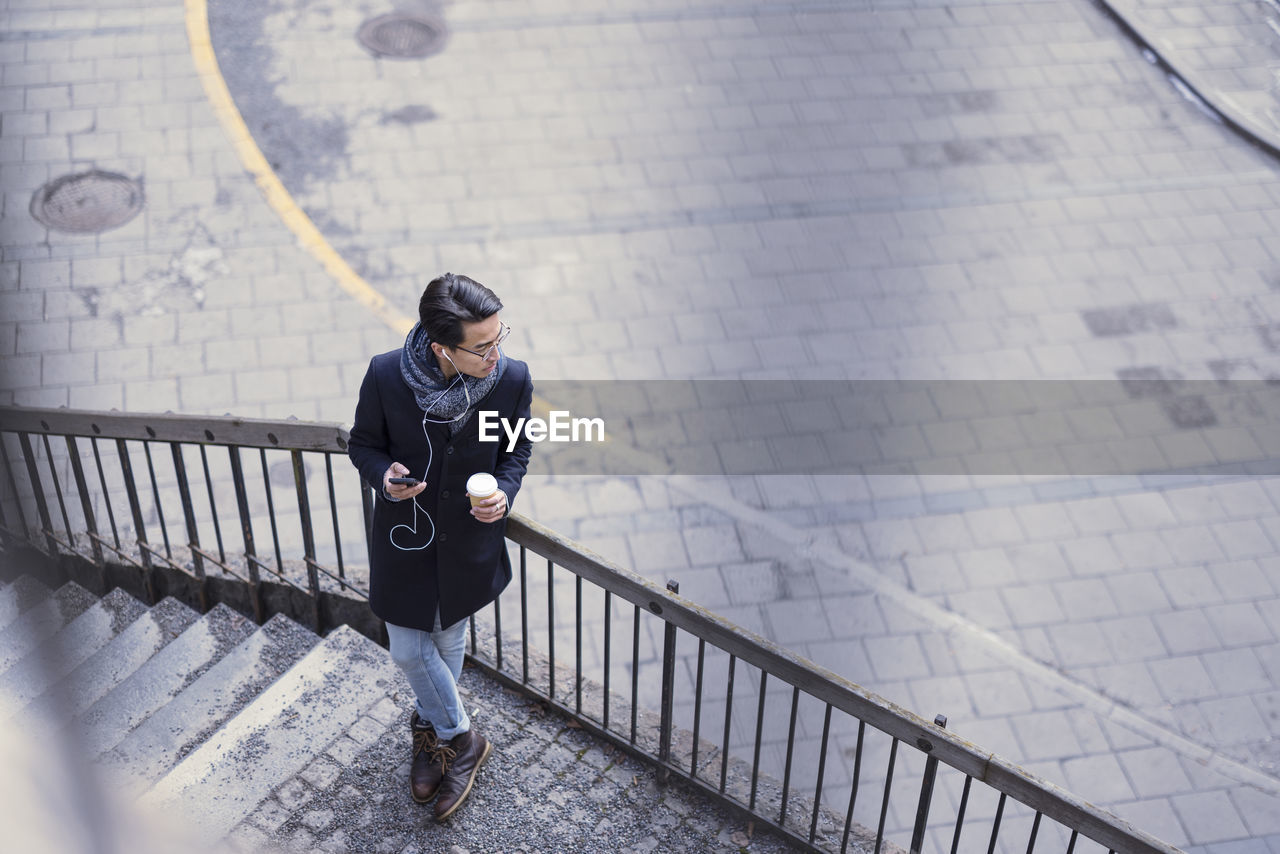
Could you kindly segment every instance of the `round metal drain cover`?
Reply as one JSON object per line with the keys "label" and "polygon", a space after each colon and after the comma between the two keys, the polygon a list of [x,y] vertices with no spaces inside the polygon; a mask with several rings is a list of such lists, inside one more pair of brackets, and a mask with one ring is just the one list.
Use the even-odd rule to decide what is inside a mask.
{"label": "round metal drain cover", "polygon": [[367,20],[360,28],[357,34],[358,41],[375,55],[392,58],[420,58],[436,53],[442,49],[445,39],[445,28],[442,21],[422,15],[396,11]]}
{"label": "round metal drain cover", "polygon": [[87,172],[59,177],[37,190],[31,200],[30,211],[34,218],[51,229],[70,232],[89,233],[104,231],[125,224],[140,212],[144,204],[144,193],[140,182],[116,173],[94,170]]}

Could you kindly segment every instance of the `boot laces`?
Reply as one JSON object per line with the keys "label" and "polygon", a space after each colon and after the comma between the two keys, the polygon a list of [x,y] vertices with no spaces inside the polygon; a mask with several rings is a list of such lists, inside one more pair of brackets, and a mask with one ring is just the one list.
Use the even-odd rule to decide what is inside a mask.
{"label": "boot laces", "polygon": [[458,752],[447,743],[443,742],[438,742],[434,748],[433,760],[440,763],[442,772],[447,771],[450,765],[455,759]]}
{"label": "boot laces", "polygon": [[437,746],[437,739],[436,734],[433,729],[427,728],[415,729],[413,736],[413,754],[415,757],[422,752],[433,752]]}

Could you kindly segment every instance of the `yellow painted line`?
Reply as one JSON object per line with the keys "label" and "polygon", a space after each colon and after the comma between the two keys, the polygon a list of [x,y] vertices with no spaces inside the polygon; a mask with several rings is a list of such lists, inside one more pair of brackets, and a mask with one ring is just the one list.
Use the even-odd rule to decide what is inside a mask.
{"label": "yellow painted line", "polygon": [[[400,311],[383,295],[362,278],[335,250],[286,189],[257,145],[233,100],[221,72],[211,41],[206,0],[184,0],[187,32],[193,59],[211,106],[233,144],[242,163],[264,196],[268,204],[295,235],[303,248],[319,261],[343,289],[399,335],[406,335],[418,319]],[[536,394],[532,403],[533,414],[547,418],[552,408],[551,404]]]}
{"label": "yellow painted line", "polygon": [[406,335],[417,319],[400,311],[390,301],[362,278],[334,249],[286,189],[255,142],[233,100],[220,70],[211,41],[206,0],[184,0],[186,25],[192,56],[203,86],[215,113],[234,146],[242,163],[250,173],[269,205],[295,235],[302,247],[318,260],[343,289],[379,319],[401,335]]}

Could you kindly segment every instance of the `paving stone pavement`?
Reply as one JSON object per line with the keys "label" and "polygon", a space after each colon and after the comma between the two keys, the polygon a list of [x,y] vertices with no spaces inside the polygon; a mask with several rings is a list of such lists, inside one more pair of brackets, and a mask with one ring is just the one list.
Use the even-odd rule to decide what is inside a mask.
{"label": "paving stone pavement", "polygon": [[356,726],[295,777],[282,785],[228,836],[239,851],[355,851],[400,854],[441,851],[578,851],[623,852],[750,851],[780,852],[794,849],[776,836],[757,832],[683,785],[659,786],[645,765],[567,725],[567,721],[482,677],[467,678],[463,680],[465,702],[475,705],[475,726],[494,742],[494,751],[479,773],[468,803],[448,822],[436,823],[428,807],[414,803],[408,792],[408,719],[404,711],[413,702],[407,684],[366,712]]}
{"label": "paving stone pavement", "polygon": [[[1210,525],[1191,524],[1207,501],[1241,499],[1236,511],[1249,520],[1275,513],[1267,499],[1253,505],[1255,482],[1128,492],[1097,498],[853,522],[831,528],[813,522],[791,538],[759,525],[740,529],[735,562],[696,559],[697,545],[733,530],[731,514],[708,512],[690,490],[672,497],[680,506],[676,525],[665,508],[551,523],[600,551],[629,554],[637,569],[654,578],[679,578],[682,593],[927,717],[941,711],[964,736],[1019,761],[1046,779],[1088,795],[1164,838],[1229,826],[1245,836],[1273,834],[1274,795],[1263,795],[1276,774],[1274,696],[1274,556],[1240,562],[1220,557],[1126,565],[1115,549],[1135,538],[1170,538],[1188,554],[1196,546],[1221,552]],[[784,763],[786,706],[769,709],[764,765],[779,774]],[[1119,519],[1112,534],[1079,536],[1071,519],[1091,506],[1102,503]],[[738,689],[737,748],[750,751],[755,693]],[[1005,531],[995,544],[974,544],[988,528],[975,523],[991,513],[1011,514],[1014,536]],[[677,698],[693,697],[694,661],[688,649]],[[811,750],[821,733],[812,720],[800,729]],[[713,500],[715,485],[701,479],[701,501]],[[907,832],[910,816],[899,816],[895,831]],[[687,700],[680,705],[686,727],[693,712]],[[969,628],[991,628],[996,642]],[[967,625],[957,627],[947,615],[959,615]],[[571,637],[561,636],[558,648],[569,648]]]}
{"label": "paving stone pavement", "polygon": [[1280,6],[1271,0],[1195,4],[1164,0],[1108,0],[1108,5],[1141,36],[1183,78],[1188,87],[1275,152],[1280,142],[1280,20]]}
{"label": "paving stone pavement", "polygon": [[[8,77],[3,90],[4,281],[0,305],[5,399],[16,404],[96,409],[163,410],[340,419],[349,417],[350,402],[341,398],[342,373],[367,353],[393,346],[396,338],[369,315],[342,309],[338,291],[320,265],[297,248],[293,236],[264,203],[229,145],[194,70],[180,2],[58,3],[9,3],[4,14],[9,37],[0,47]],[[139,216],[120,228],[97,235],[48,232],[27,211],[33,193],[53,177],[98,168],[145,179],[146,205]]]}
{"label": "paving stone pavement", "polygon": [[[353,41],[358,24],[387,5],[212,1],[208,13],[223,73],[250,130],[292,195],[368,282],[409,312],[425,281],[443,269],[471,272],[502,295],[515,330],[509,348],[541,378],[1115,379],[1130,370],[1165,379],[1261,381],[1280,375],[1280,186],[1275,161],[1190,103],[1099,8],[1063,0],[936,3],[602,3],[538,0],[439,7],[450,37],[443,53],[415,63],[372,58]],[[937,476],[531,479],[516,508],[654,579],[679,578],[686,595],[926,716],[946,712],[952,728],[1191,851],[1278,851],[1280,694],[1280,488],[1272,476],[998,477],[979,471]],[[191,60],[180,2],[14,2],[4,5],[0,102],[0,400],[17,404],[347,419],[369,354],[396,347],[399,337],[342,291],[264,202],[211,110]],[[1212,79],[1240,108],[1266,118],[1271,6],[1146,2],[1129,10],[1151,44]],[[49,179],[93,167],[144,177],[148,205],[132,223],[96,236],[49,232],[29,217],[31,194]]]}

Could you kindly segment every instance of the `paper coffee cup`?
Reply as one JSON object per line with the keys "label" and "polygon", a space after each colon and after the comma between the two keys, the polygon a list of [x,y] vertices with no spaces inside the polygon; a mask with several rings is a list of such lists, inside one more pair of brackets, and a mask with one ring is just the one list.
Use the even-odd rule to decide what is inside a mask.
{"label": "paper coffee cup", "polygon": [[468,496],[473,507],[481,501],[492,496],[498,489],[497,482],[492,474],[482,472],[471,475],[466,484]]}

